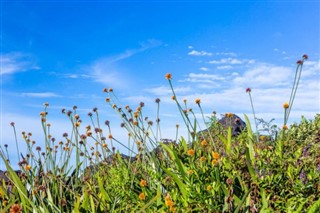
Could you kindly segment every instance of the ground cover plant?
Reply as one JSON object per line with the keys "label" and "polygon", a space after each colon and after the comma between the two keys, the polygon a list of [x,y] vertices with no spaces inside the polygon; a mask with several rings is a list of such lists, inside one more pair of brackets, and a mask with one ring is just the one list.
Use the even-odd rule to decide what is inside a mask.
{"label": "ground cover plant", "polygon": [[[1,212],[320,212],[320,114],[315,115],[314,119],[308,120],[302,116],[301,122],[287,127],[287,123],[298,86],[303,63],[309,56],[304,55],[297,63],[296,73],[289,102],[284,102],[284,122],[281,128],[263,120],[256,118],[250,88],[246,88],[253,111],[256,131],[252,131],[249,119],[245,116],[247,128],[238,135],[233,137],[231,127],[226,128],[219,124],[214,113],[208,122],[202,110],[200,98],[195,100],[198,109],[187,108],[187,100],[179,101],[172,84],[172,74],[165,74],[172,92],[172,100],[175,101],[188,132],[184,137],[178,138],[178,125],[176,139],[160,140],[160,113],[154,122],[144,115],[144,103],[140,103],[135,110],[128,106],[122,106],[111,88],[105,89],[106,103],[110,105],[122,120],[121,126],[128,131],[128,142],[119,141],[112,133],[109,121],[101,122],[99,118],[99,111],[96,107],[88,115],[91,121],[82,133],[79,127],[84,125],[75,105],[71,111],[62,110],[72,126],[72,132],[63,133],[64,140],[57,142],[50,132],[49,104],[45,104],[44,111],[40,113],[42,128],[45,140],[45,147],[40,147],[32,138],[32,133],[21,133],[27,145],[27,153],[20,154],[17,140],[17,152],[20,157],[19,165],[22,172],[16,173],[9,162],[8,145],[1,146],[0,155],[6,166],[7,172],[0,185]],[[113,147],[116,142],[131,152],[127,157]],[[199,122],[204,122],[209,129],[206,131],[199,131]],[[199,110],[203,116],[199,119],[195,116],[194,110]],[[161,99],[154,99],[159,112]],[[227,112],[226,118],[231,120],[234,115]],[[15,132],[15,124],[11,123],[12,127]],[[263,134],[258,129],[262,126]]]}

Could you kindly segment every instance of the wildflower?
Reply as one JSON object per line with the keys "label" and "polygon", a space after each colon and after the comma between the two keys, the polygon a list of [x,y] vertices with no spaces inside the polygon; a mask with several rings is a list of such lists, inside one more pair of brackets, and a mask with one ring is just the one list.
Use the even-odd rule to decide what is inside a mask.
{"label": "wildflower", "polygon": [[283,125],[282,129],[287,130],[288,129],[287,125]]}
{"label": "wildflower", "polygon": [[110,102],[110,98],[106,98],[106,102]]}
{"label": "wildflower", "polygon": [[141,200],[145,200],[146,196],[142,191],[139,195],[139,199]]}
{"label": "wildflower", "polygon": [[106,120],[105,123],[106,126],[109,126],[110,122],[109,120]]}
{"label": "wildflower", "polygon": [[268,136],[262,135],[260,137],[261,142],[262,141],[266,141],[267,137]]}
{"label": "wildflower", "polygon": [[304,64],[303,63],[303,61],[302,60],[298,60],[296,63],[300,65]]}
{"label": "wildflower", "polygon": [[108,137],[110,139],[114,138],[113,137],[112,134],[109,134]]}
{"label": "wildflower", "polygon": [[140,104],[140,107],[144,107],[144,102],[140,102],[139,106]]}
{"label": "wildflower", "polygon": [[167,80],[171,80],[172,78],[172,74],[168,73],[165,75],[165,77]]}
{"label": "wildflower", "polygon": [[77,106],[75,104],[73,107],[73,110],[76,110],[77,108]]}
{"label": "wildflower", "polygon": [[109,88],[109,92],[113,92],[113,88]]}
{"label": "wildflower", "polygon": [[210,185],[209,184],[206,188],[207,191],[211,191],[212,190],[212,186]]}
{"label": "wildflower", "polygon": [[136,122],[135,120],[133,123],[134,126],[137,126],[138,124],[137,120]]}
{"label": "wildflower", "polygon": [[286,101],[283,105],[283,106],[285,109],[289,108],[289,105]]}
{"label": "wildflower", "polygon": [[187,99],[184,99],[183,102],[186,103],[187,101]]}
{"label": "wildflower", "polygon": [[213,166],[217,165],[218,161],[215,159],[214,158],[211,162],[211,163]]}
{"label": "wildflower", "polygon": [[155,101],[156,103],[160,103],[160,99],[158,98],[156,98]]}
{"label": "wildflower", "polygon": [[191,169],[187,171],[188,176],[189,175],[193,174],[193,170]]}
{"label": "wildflower", "polygon": [[212,157],[215,159],[219,159],[220,157],[219,153],[212,151]]}
{"label": "wildflower", "polygon": [[171,206],[169,210],[171,211],[169,212],[174,212],[174,213],[178,210],[176,209],[178,208]]}
{"label": "wildflower", "polygon": [[77,114],[75,114],[74,117],[77,121],[78,120],[80,116]]}
{"label": "wildflower", "polygon": [[104,88],[103,92],[108,93],[108,89],[106,88]]}
{"label": "wildflower", "polygon": [[91,131],[87,131],[86,134],[87,137],[89,137],[93,134],[92,133]]}
{"label": "wildflower", "polygon": [[9,124],[14,127],[16,125],[14,124],[16,123],[12,122]]}
{"label": "wildflower", "polygon": [[103,148],[107,148],[107,144],[105,143],[101,146],[103,146]]}
{"label": "wildflower", "polygon": [[171,98],[172,100],[176,100],[175,96],[172,96]]}
{"label": "wildflower", "polygon": [[231,118],[233,115],[233,113],[226,113],[226,117],[227,117]]}
{"label": "wildflower", "polygon": [[309,59],[308,58],[308,55],[306,54],[305,54],[301,57],[305,60]]}
{"label": "wildflower", "polygon": [[176,128],[179,128],[179,124],[176,124]]}
{"label": "wildflower", "polygon": [[205,156],[201,156],[203,157],[200,157],[200,161],[202,161],[202,162],[206,161],[206,160]]}
{"label": "wildflower", "polygon": [[251,88],[247,87],[249,88],[246,88],[246,93],[250,93],[251,92]]}
{"label": "wildflower", "polygon": [[116,104],[113,104],[112,107],[114,109],[117,107]]}
{"label": "wildflower", "polygon": [[194,156],[195,152],[194,149],[189,149],[187,152],[189,156]]}
{"label": "wildflower", "polygon": [[40,112],[40,116],[44,116],[48,113],[45,112]]}
{"label": "wildflower", "polygon": [[141,179],[140,184],[141,187],[145,187],[147,185],[147,181],[143,179]]}
{"label": "wildflower", "polygon": [[80,122],[76,122],[75,125],[77,127],[79,127],[81,123]]}
{"label": "wildflower", "polygon": [[169,207],[171,207],[175,204],[174,203],[170,198],[165,200],[165,205]]}
{"label": "wildflower", "polygon": [[207,146],[208,145],[208,141],[207,143],[206,139],[203,139],[201,142],[202,147],[203,146]]}
{"label": "wildflower", "polygon": [[195,98],[195,103],[199,105],[201,101],[200,97],[199,99],[198,97],[196,100]]}
{"label": "wildflower", "polygon": [[10,208],[10,213],[22,213],[22,208],[19,204],[15,204],[11,206],[13,207]]}
{"label": "wildflower", "polygon": [[31,165],[26,165],[25,168],[28,172],[29,171],[31,170]]}
{"label": "wildflower", "polygon": [[88,112],[88,116],[91,117],[92,115],[92,113],[90,112]]}

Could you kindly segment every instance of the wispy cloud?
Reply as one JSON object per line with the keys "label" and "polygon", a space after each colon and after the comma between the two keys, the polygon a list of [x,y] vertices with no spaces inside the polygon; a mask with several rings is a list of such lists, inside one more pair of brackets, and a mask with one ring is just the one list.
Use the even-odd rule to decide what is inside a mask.
{"label": "wispy cloud", "polygon": [[205,51],[201,51],[193,50],[189,52],[188,55],[195,56],[212,56],[213,54],[213,53]]}
{"label": "wispy cloud", "polygon": [[48,98],[57,97],[61,97],[55,93],[49,92],[44,92],[42,93],[22,93],[21,96],[25,97],[40,98]]}
{"label": "wispy cloud", "polygon": [[117,63],[120,61],[129,58],[139,53],[146,51],[146,50],[160,46],[162,42],[154,39],[150,39],[145,42],[141,42],[139,48],[135,49],[129,49],[124,51],[124,52],[114,56],[108,57],[104,57],[97,60],[87,67],[88,72],[89,70],[89,75],[97,82],[102,83],[108,85],[122,86],[126,85],[126,78],[124,69]]}
{"label": "wispy cloud", "polygon": [[255,62],[254,60],[243,59],[239,59],[230,57],[228,58],[223,58],[219,60],[212,60],[208,62],[211,64],[223,64],[240,65],[246,63],[247,63],[251,64]]}
{"label": "wispy cloud", "polygon": [[30,55],[19,52],[11,52],[13,53],[1,54],[0,57],[0,61],[1,71],[0,75],[7,75],[25,71],[29,70],[33,70],[40,69],[40,67],[36,65],[36,61],[34,57]]}

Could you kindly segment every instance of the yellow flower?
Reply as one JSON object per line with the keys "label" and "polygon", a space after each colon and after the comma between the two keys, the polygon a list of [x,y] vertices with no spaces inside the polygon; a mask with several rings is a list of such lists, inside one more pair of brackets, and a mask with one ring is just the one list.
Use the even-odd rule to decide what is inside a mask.
{"label": "yellow flower", "polygon": [[172,78],[172,74],[168,73],[165,75],[165,77],[167,80],[171,80]]}
{"label": "yellow flower", "polygon": [[207,139],[203,139],[201,142],[202,147],[203,146],[207,146],[208,144],[206,140]]}
{"label": "yellow flower", "polygon": [[101,146],[103,146],[103,148],[107,148],[108,145],[105,143]]}
{"label": "yellow flower", "polygon": [[197,98],[195,101],[196,104],[200,104],[201,100],[200,98]]}
{"label": "yellow flower", "polygon": [[26,165],[25,168],[28,172],[29,171],[31,170],[31,165]]}
{"label": "yellow flower", "polygon": [[193,149],[189,149],[187,152],[189,156],[194,156],[195,152]]}
{"label": "yellow flower", "polygon": [[175,96],[172,96],[171,99],[174,100],[175,100]]}
{"label": "yellow flower", "polygon": [[87,137],[89,137],[93,134],[92,133],[91,131],[87,131],[86,134]]}
{"label": "yellow flower", "polygon": [[170,198],[168,200],[166,197],[165,204],[167,206],[171,207],[175,204],[174,203]]}
{"label": "yellow flower", "polygon": [[219,159],[220,157],[219,153],[212,151],[212,157],[215,159]]}
{"label": "yellow flower", "polygon": [[203,161],[201,162],[205,161],[206,161],[206,160],[205,156],[201,156],[203,157],[200,157],[200,161]]}
{"label": "yellow flower", "polygon": [[287,130],[288,129],[287,125],[283,125],[282,129]]}
{"label": "yellow flower", "polygon": [[191,169],[187,171],[187,174],[190,175],[193,173],[193,170]]}
{"label": "yellow flower", "polygon": [[283,106],[285,109],[289,108],[289,105],[286,101],[283,105]]}
{"label": "yellow flower", "polygon": [[147,185],[147,181],[143,179],[141,179],[140,184],[141,187],[145,187]]}
{"label": "yellow flower", "polygon": [[267,140],[267,136],[263,135],[261,135],[260,138],[261,141],[266,141]]}
{"label": "yellow flower", "polygon": [[169,211],[175,213],[177,211],[176,207],[171,206],[169,210],[171,210]]}
{"label": "yellow flower", "polygon": [[211,184],[210,186],[209,184],[206,189],[208,191],[210,191],[212,188]]}
{"label": "yellow flower", "polygon": [[211,162],[211,163],[213,166],[217,165],[218,161],[215,159],[214,158]]}
{"label": "yellow flower", "polygon": [[142,191],[139,195],[139,199],[141,200],[145,200],[146,196]]}

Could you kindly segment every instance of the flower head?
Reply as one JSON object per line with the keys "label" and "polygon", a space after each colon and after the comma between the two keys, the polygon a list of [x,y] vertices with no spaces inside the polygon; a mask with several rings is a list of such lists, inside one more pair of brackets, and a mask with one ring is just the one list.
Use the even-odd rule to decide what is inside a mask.
{"label": "flower head", "polygon": [[289,105],[286,101],[283,105],[283,106],[285,109],[289,108]]}
{"label": "flower head", "polygon": [[203,139],[201,142],[202,147],[203,146],[207,146],[208,145],[208,141],[207,143],[206,139]]}
{"label": "flower head", "polygon": [[139,195],[139,199],[141,200],[145,200],[146,196],[142,191]]}
{"label": "flower head", "polygon": [[308,55],[306,54],[305,54],[301,57],[305,60],[309,59],[308,58]]}
{"label": "flower head", "polygon": [[26,165],[25,168],[28,172],[29,171],[31,170],[31,165]]}
{"label": "flower head", "polygon": [[288,128],[288,126],[287,125],[283,125],[282,129],[287,130]]}
{"label": "flower head", "polygon": [[167,80],[171,80],[172,78],[172,74],[168,73],[165,75],[165,77]]}
{"label": "flower head", "polygon": [[304,64],[303,63],[303,61],[302,60],[298,60],[296,63],[300,65]]}
{"label": "flower head", "polygon": [[141,187],[145,187],[147,185],[147,181],[143,179],[141,179],[140,184]]}
{"label": "flower head", "polygon": [[249,93],[251,92],[251,88],[247,87],[249,88],[246,88],[246,92]]}
{"label": "flower head", "polygon": [[220,157],[219,153],[212,151],[212,157],[215,159],[219,159]]}
{"label": "flower head", "polygon": [[15,204],[11,206],[13,207],[10,208],[10,213],[22,213],[22,208],[19,204]]}
{"label": "flower head", "polygon": [[196,100],[195,98],[195,103],[199,105],[201,101],[200,97],[199,99],[198,97]]}
{"label": "flower head", "polygon": [[194,149],[189,149],[187,152],[188,155],[190,156],[194,156],[195,152]]}

